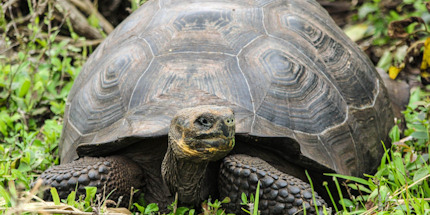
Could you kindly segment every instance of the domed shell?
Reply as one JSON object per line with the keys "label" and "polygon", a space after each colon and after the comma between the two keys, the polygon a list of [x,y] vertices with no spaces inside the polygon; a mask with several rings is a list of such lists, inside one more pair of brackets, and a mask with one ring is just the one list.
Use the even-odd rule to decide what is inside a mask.
{"label": "domed shell", "polygon": [[[128,137],[147,138],[167,135],[170,120],[179,109],[200,105],[224,105],[234,109],[237,123],[237,135],[285,140],[283,144],[299,144],[296,154],[302,159],[312,160],[339,173],[359,175],[376,167],[379,158],[383,152],[381,140],[385,141],[389,130],[393,124],[391,108],[385,87],[370,61],[359,49],[336,25],[325,11],[313,0],[149,0],[114,30],[90,57],[77,78],[68,98],[65,112],[63,133],[60,150],[63,162],[68,162],[80,155],[95,155],[100,151],[112,153],[130,143],[121,140]],[[294,147],[287,147],[278,150],[289,150]]]}

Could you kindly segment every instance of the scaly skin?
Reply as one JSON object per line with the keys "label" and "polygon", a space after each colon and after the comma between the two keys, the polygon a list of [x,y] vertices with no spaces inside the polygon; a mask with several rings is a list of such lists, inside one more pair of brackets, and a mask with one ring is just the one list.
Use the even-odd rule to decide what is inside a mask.
{"label": "scaly skin", "polygon": [[[119,197],[123,195],[122,205],[127,204],[130,197],[130,191],[132,186],[135,189],[139,189],[143,187],[143,180],[141,168],[128,158],[121,156],[111,156],[107,157],[102,157],[98,158],[94,157],[84,157],[72,162],[52,167],[44,172],[40,177],[44,182],[44,184],[56,188],[61,199],[66,199],[69,194],[77,188],[77,197],[80,195],[85,195],[85,186],[90,186],[97,187],[97,193],[103,193],[105,189],[105,197],[112,191],[114,192],[108,198],[117,202]],[[44,194],[44,199],[50,199],[51,197],[49,190],[46,190]]]}
{"label": "scaly skin", "polygon": [[[245,207],[241,204],[241,193],[245,193],[249,197],[251,193],[255,194],[258,181],[260,181],[260,200],[259,209],[262,215],[267,214],[303,214],[303,203],[306,209],[306,214],[316,214],[314,203],[312,197],[312,191],[309,184],[289,175],[279,171],[266,162],[258,158],[240,154],[227,156],[223,161],[219,176],[219,188],[221,197],[230,197],[231,203],[227,204],[226,208],[228,212],[233,212],[237,214],[241,214],[241,207]],[[324,200],[315,193],[316,203],[321,214],[322,205],[327,206]]]}

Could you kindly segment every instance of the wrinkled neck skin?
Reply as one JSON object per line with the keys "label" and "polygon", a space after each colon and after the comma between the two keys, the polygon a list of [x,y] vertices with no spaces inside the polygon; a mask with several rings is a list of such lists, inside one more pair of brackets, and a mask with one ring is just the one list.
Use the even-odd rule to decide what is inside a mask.
{"label": "wrinkled neck skin", "polygon": [[209,195],[209,186],[206,182],[208,181],[207,174],[208,161],[194,162],[186,158],[175,155],[170,142],[162,164],[162,173],[163,179],[170,191],[172,195],[178,194],[178,201],[187,204],[197,205],[204,199]]}

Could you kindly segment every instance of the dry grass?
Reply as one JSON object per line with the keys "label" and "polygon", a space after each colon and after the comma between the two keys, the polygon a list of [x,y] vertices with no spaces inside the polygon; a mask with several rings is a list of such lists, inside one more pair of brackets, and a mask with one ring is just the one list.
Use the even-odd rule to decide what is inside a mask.
{"label": "dry grass", "polygon": [[40,179],[30,191],[23,191],[19,192],[17,199],[13,200],[16,204],[12,207],[6,207],[7,201],[2,197],[0,197],[0,209],[5,215],[20,214],[61,214],[84,215],[106,214],[113,215],[126,215],[133,214],[128,209],[124,208],[109,208],[100,203],[96,204],[92,207],[93,212],[86,212],[79,209],[70,205],[63,203],[57,203],[50,201],[45,201],[36,195],[42,188],[42,182]]}

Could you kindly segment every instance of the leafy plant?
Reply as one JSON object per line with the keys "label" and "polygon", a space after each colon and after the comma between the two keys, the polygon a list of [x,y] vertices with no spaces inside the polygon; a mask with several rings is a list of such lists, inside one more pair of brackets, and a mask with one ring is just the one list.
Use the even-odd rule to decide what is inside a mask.
{"label": "leafy plant", "polygon": [[428,157],[429,143],[429,114],[428,116],[429,101],[425,102],[429,93],[422,93],[419,102],[412,101],[404,113],[408,129],[404,131],[405,138],[400,139],[401,133],[398,126],[394,126],[390,134],[393,144],[391,149],[386,149],[380,165],[376,174],[372,175],[366,175],[366,179],[336,174],[326,174],[333,177],[340,191],[339,183],[336,178],[341,178],[347,180],[344,184],[348,189],[354,190],[360,193],[359,197],[351,196],[345,199],[339,191],[340,203],[343,207],[343,211],[350,211],[372,213],[379,211],[389,212],[392,214],[424,214],[430,212],[430,206],[428,202],[430,199],[430,188],[428,183],[430,176],[429,155]]}
{"label": "leafy plant", "polygon": [[174,202],[169,206],[168,207],[168,208],[171,212],[170,211],[169,215],[184,215],[187,211],[191,215],[195,213],[195,211],[194,209],[190,209],[186,207],[178,207],[178,193],[177,195],[176,193]]}
{"label": "leafy plant", "polygon": [[149,215],[159,211],[158,205],[154,203],[152,203],[148,205],[145,207],[140,205],[136,203],[134,203],[134,206],[139,210],[141,214],[145,215]]}
{"label": "leafy plant", "polygon": [[[424,0],[403,0],[403,2],[398,5],[394,7],[387,6],[387,1],[379,0],[373,0],[369,1],[365,1],[362,5],[358,6],[358,10],[357,14],[353,16],[353,20],[357,22],[361,22],[363,27],[365,25],[365,32],[363,36],[372,36],[372,44],[378,46],[389,44],[394,44],[394,41],[389,37],[387,25],[388,26],[390,22],[403,19],[412,16],[421,16],[424,14],[428,14],[425,4],[427,2]],[[413,27],[409,27],[408,31],[412,31]]]}
{"label": "leafy plant", "polygon": [[140,6],[146,2],[148,0],[130,0],[131,4],[131,10],[133,11],[137,10]]}
{"label": "leafy plant", "polygon": [[224,215],[226,214],[224,210],[221,209],[223,203],[228,203],[231,201],[229,197],[227,197],[222,200],[223,201],[216,200],[212,203],[210,198],[206,201],[202,203],[203,214],[206,215]]}
{"label": "leafy plant", "polygon": [[242,208],[242,210],[251,215],[259,215],[260,213],[258,210],[259,201],[260,189],[260,181],[258,181],[258,182],[255,194],[255,198],[254,199],[254,194],[251,193],[250,196],[249,201],[245,193],[243,193],[241,194],[241,198],[242,202],[241,205],[245,205],[249,208],[248,209]]}
{"label": "leafy plant", "polygon": [[[427,24],[430,20],[430,14],[428,10],[430,8],[430,4],[423,0],[404,0],[398,5],[391,5],[390,1],[380,0],[373,0],[371,1],[366,1],[358,7],[358,12],[353,18],[357,23],[346,28],[345,31],[354,41],[357,41],[365,47],[377,66],[389,72],[389,76],[394,80],[402,70],[413,68],[420,67],[421,61],[426,62],[430,57],[422,56],[423,51],[422,49],[429,34]],[[422,70],[426,70],[423,66]]]}
{"label": "leafy plant", "polygon": [[[87,48],[73,45],[74,40],[57,40],[58,35],[62,31],[67,18],[54,23],[53,13],[55,1],[48,0],[46,1],[28,1],[29,21],[25,29],[18,27],[22,20],[14,20],[13,10],[0,7],[0,126],[0,184],[3,198],[8,199],[7,208],[16,205],[19,193],[23,190],[29,190],[31,182],[35,177],[54,163],[58,163],[57,149],[62,127],[62,119],[67,95],[87,56]],[[41,10],[40,4],[44,5],[46,13],[42,16],[37,12]],[[76,41],[83,41],[82,38],[77,37]],[[8,192],[10,198],[6,197]]]}

